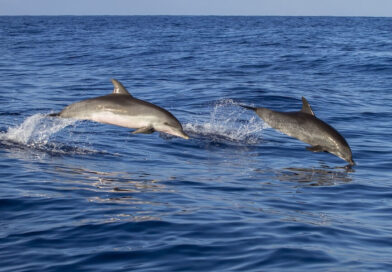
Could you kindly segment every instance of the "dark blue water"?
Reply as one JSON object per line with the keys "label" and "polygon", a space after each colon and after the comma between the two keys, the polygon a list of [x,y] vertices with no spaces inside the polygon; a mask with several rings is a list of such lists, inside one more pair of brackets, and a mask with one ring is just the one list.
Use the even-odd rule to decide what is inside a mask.
{"label": "dark blue water", "polygon": [[[392,271],[392,18],[278,17],[158,17],[0,17],[0,271]],[[112,92],[111,77],[120,80],[134,96],[168,109],[179,119],[192,139],[188,140],[159,134],[133,135],[129,129],[86,121],[60,120],[44,116],[76,101]],[[301,96],[306,97],[318,117],[335,127],[349,141],[357,166],[346,170],[344,161],[330,154],[308,152],[305,144],[269,128],[253,113],[239,107],[239,103],[270,108],[281,111],[295,111],[301,109]]]}

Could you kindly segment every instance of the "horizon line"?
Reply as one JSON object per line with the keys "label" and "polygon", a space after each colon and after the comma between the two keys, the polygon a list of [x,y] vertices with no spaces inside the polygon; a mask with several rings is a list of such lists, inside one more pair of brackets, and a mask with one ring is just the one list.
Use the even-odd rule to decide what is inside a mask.
{"label": "horizon line", "polygon": [[0,17],[16,17],[20,16],[20,17],[24,16],[37,17],[55,17],[65,16],[63,17],[70,16],[68,17],[77,16],[111,16],[115,17],[140,16],[140,17],[145,16],[157,16],[185,17],[187,16],[192,17],[357,17],[380,18],[391,18],[392,16],[380,15],[320,15],[253,15],[223,14],[207,14],[209,15],[203,14],[0,14]]}

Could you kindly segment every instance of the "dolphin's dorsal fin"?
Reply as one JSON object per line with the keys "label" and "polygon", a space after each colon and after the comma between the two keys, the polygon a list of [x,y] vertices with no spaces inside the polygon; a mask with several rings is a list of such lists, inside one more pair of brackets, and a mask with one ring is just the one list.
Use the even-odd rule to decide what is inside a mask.
{"label": "dolphin's dorsal fin", "polygon": [[303,97],[302,98],[303,105],[302,106],[301,112],[309,114],[315,116],[315,115],[312,109],[307,100]]}
{"label": "dolphin's dorsal fin", "polygon": [[127,90],[118,80],[114,79],[111,80],[114,86],[113,94],[126,94],[130,96],[132,96]]}

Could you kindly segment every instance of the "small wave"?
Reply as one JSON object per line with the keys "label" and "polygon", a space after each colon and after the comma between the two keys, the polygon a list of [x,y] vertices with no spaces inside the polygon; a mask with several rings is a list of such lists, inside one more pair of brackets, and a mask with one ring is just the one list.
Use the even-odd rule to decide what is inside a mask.
{"label": "small wave", "polygon": [[231,143],[253,145],[259,143],[261,140],[261,131],[267,127],[256,115],[249,117],[249,111],[240,107],[239,104],[231,99],[225,99],[217,102],[212,110],[208,120],[202,121],[197,121],[193,123],[188,123],[184,125],[184,129],[187,133],[196,138],[201,137],[206,138],[210,141],[215,142]]}
{"label": "small wave", "polygon": [[82,147],[67,145],[62,143],[56,142],[52,142],[45,145],[22,145],[11,142],[1,141],[0,139],[0,147],[6,148],[12,155],[7,156],[18,159],[35,158],[44,158],[48,155],[52,156],[75,155],[84,155],[101,154],[106,155],[111,153],[103,151],[99,151]]}

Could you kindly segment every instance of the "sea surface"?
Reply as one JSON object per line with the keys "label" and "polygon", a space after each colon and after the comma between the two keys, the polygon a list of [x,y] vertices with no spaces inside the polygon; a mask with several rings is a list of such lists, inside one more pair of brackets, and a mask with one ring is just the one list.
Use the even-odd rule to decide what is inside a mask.
{"label": "sea surface", "polygon": [[[298,17],[269,17],[135,16],[125,17],[64,16],[60,17],[0,17],[0,271],[265,271],[392,271],[392,18]],[[119,80],[132,95],[167,109],[179,119],[191,139],[187,140],[163,134],[132,134],[130,129],[92,122],[47,117],[73,102],[112,93],[111,77]],[[349,169],[346,162],[328,153],[313,153],[304,149],[307,145],[272,129],[256,115],[238,104],[271,108],[280,111],[296,111],[300,109],[302,96],[307,98],[317,117],[335,127],[350,144],[357,165]]]}

